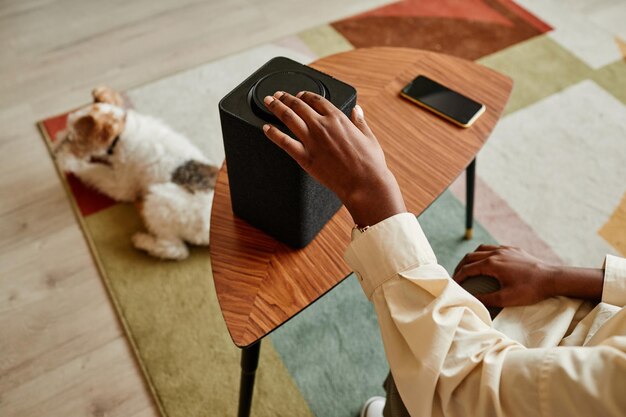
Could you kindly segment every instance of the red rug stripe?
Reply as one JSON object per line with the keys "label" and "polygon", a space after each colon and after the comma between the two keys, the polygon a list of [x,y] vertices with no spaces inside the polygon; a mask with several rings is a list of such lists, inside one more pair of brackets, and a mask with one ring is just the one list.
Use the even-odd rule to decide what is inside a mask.
{"label": "red rug stripe", "polygon": [[536,29],[542,33],[544,33],[552,30],[553,28],[549,25],[516,3],[512,0],[497,0],[502,4]]}
{"label": "red rug stripe", "polygon": [[482,0],[465,0],[461,2],[457,0],[440,0],[434,1],[412,0],[405,0],[394,3],[355,16],[352,18],[377,17],[438,17],[495,23],[507,26],[511,26],[512,22],[490,7]]}

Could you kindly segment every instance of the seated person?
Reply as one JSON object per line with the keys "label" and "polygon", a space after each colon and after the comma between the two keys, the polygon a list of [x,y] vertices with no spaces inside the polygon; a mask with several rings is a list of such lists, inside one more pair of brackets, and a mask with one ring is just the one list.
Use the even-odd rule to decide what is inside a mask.
{"label": "seated person", "polygon": [[[354,271],[366,295],[374,303],[392,376],[386,383],[389,398],[369,400],[363,410],[362,416],[503,416],[626,416],[626,259],[607,255],[603,269],[585,269],[549,266],[518,249],[507,247],[482,246],[461,261],[452,279],[437,260],[415,216],[407,212],[397,181],[386,165],[384,155],[359,106],[355,107],[351,120],[324,98],[309,92],[302,92],[295,96],[282,92],[265,98],[265,104],[300,140],[295,140],[269,124],[263,127],[266,136],[285,151],[311,175],[336,193],[348,209],[356,224],[345,258]],[[456,284],[477,275],[492,276],[500,282],[501,289],[495,292],[473,296]],[[525,306],[505,309],[492,321],[483,303],[492,306]]]}

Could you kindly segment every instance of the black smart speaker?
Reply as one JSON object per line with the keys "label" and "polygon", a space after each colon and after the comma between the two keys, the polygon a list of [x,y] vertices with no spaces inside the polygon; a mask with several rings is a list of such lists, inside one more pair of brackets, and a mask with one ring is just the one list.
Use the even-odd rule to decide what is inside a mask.
{"label": "black smart speaker", "polygon": [[277,91],[284,91],[294,95],[301,91],[312,91],[325,97],[349,117],[356,102],[356,89],[328,75],[284,57],[275,57],[256,71],[220,101],[219,108],[233,210],[236,215],[279,240],[295,248],[302,248],[311,241],[342,205],[335,194],[311,177],[285,152],[266,138],[262,130],[264,124],[271,123],[292,137],[296,136],[267,110],[263,102],[265,96],[272,95]]}

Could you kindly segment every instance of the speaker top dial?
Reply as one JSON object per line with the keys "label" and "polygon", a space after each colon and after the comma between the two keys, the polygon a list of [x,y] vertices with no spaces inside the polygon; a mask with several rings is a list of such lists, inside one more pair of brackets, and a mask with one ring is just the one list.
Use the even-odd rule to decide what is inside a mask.
{"label": "speaker top dial", "polygon": [[272,95],[277,91],[283,91],[288,93],[294,95],[301,91],[310,91],[329,99],[327,90],[322,82],[303,72],[290,70],[288,71],[277,71],[269,74],[258,80],[252,87],[249,93],[250,104],[254,112],[259,116],[268,121],[278,121],[275,117],[266,107],[263,101],[266,96]]}

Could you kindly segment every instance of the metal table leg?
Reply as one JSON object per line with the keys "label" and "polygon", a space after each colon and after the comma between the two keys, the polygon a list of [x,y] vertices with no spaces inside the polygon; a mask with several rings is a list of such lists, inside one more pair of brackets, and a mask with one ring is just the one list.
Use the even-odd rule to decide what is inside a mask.
{"label": "metal table leg", "polygon": [[468,240],[472,239],[473,235],[473,211],[474,207],[475,185],[476,159],[473,159],[469,165],[466,170],[466,226],[465,239]]}
{"label": "metal table leg", "polygon": [[254,387],[255,375],[258,365],[261,342],[260,340],[252,345],[242,349],[241,360],[241,372],[238,417],[248,417],[250,414]]}

